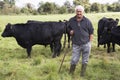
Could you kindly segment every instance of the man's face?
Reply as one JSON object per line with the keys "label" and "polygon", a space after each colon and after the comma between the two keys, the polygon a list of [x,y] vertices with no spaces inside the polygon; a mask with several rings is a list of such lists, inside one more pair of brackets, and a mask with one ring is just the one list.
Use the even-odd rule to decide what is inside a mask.
{"label": "man's face", "polygon": [[80,10],[76,10],[76,14],[78,18],[82,18],[83,16],[83,11]]}

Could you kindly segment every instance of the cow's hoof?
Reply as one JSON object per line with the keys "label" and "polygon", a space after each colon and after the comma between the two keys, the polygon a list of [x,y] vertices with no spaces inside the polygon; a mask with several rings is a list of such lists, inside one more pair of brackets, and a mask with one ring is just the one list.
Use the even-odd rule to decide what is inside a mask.
{"label": "cow's hoof", "polygon": [[56,56],[57,55],[52,55],[52,58],[55,58]]}
{"label": "cow's hoof", "polygon": [[112,52],[116,52],[114,49]]}
{"label": "cow's hoof", "polygon": [[27,58],[31,58],[31,56],[27,56]]}
{"label": "cow's hoof", "polygon": [[70,48],[70,46],[67,47]]}
{"label": "cow's hoof", "polygon": [[60,55],[61,54],[57,54],[58,58]]}
{"label": "cow's hoof", "polygon": [[103,47],[106,48],[106,46]]}

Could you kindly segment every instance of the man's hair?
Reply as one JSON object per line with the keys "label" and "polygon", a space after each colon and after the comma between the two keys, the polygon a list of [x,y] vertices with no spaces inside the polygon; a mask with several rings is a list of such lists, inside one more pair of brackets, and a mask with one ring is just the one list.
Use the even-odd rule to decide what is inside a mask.
{"label": "man's hair", "polygon": [[84,7],[80,5],[79,5],[75,7],[75,11],[79,10],[80,11],[84,12]]}

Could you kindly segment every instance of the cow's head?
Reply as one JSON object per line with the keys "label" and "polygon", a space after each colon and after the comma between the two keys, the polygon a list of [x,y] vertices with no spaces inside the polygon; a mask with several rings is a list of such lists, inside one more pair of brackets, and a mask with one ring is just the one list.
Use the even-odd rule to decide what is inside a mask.
{"label": "cow's head", "polygon": [[68,20],[64,20],[65,28],[66,28],[66,32],[69,33],[69,28],[70,24]]}
{"label": "cow's head", "polygon": [[5,28],[2,34],[2,37],[11,37],[13,32],[12,31],[12,25],[9,23],[8,23]]}
{"label": "cow's head", "polygon": [[118,25],[119,21],[118,17],[117,19],[116,17],[116,25]]}
{"label": "cow's head", "polygon": [[118,20],[115,20],[111,18],[107,18],[109,19],[106,19],[104,24],[104,28],[101,34],[100,39],[98,43],[100,44],[104,44],[108,42],[110,42],[111,38],[111,30],[117,26],[118,22]]}
{"label": "cow's head", "polygon": [[104,33],[106,30],[106,33],[110,33],[112,28],[116,27],[119,21],[118,19],[115,20],[111,18],[108,18],[105,22],[104,27],[104,31],[103,29]]}

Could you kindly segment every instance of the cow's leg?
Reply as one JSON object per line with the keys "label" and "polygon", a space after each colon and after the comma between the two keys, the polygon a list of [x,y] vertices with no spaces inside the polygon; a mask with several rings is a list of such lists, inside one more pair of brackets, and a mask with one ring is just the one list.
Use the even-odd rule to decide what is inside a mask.
{"label": "cow's leg", "polygon": [[106,48],[106,44],[104,44],[104,48]]}
{"label": "cow's leg", "polygon": [[54,46],[53,51],[52,59],[53,58],[57,57],[56,56],[56,42],[54,42],[53,48]]}
{"label": "cow's leg", "polygon": [[99,39],[98,37],[98,42],[97,47],[99,47]]}
{"label": "cow's leg", "polygon": [[70,42],[71,38],[70,40],[70,34],[67,34],[68,38],[68,48],[70,48]]}
{"label": "cow's leg", "polygon": [[113,52],[115,52],[115,44],[116,43],[112,42],[112,48],[113,46],[112,51]]}
{"label": "cow's leg", "polygon": [[63,51],[66,45],[66,34],[64,34],[64,38],[63,49]]}
{"label": "cow's leg", "polygon": [[97,47],[99,47],[99,43],[98,42]]}
{"label": "cow's leg", "polygon": [[107,52],[110,53],[110,43],[107,43]]}
{"label": "cow's leg", "polygon": [[55,51],[54,50],[54,43],[51,43],[50,46],[51,52]]}
{"label": "cow's leg", "polygon": [[98,34],[97,42],[98,41],[97,47],[99,47],[99,42],[100,36],[99,35],[101,34]]}
{"label": "cow's leg", "polygon": [[61,47],[62,46],[60,41],[58,42],[57,51],[57,56],[59,56],[60,55]]}
{"label": "cow's leg", "polygon": [[55,57],[60,55],[61,47],[61,42],[60,41],[56,41],[54,44],[54,51],[52,57],[52,58],[56,58]]}
{"label": "cow's leg", "polygon": [[28,47],[27,48],[27,55],[28,53],[27,57],[30,58],[31,58],[31,53],[32,47],[30,46]]}

